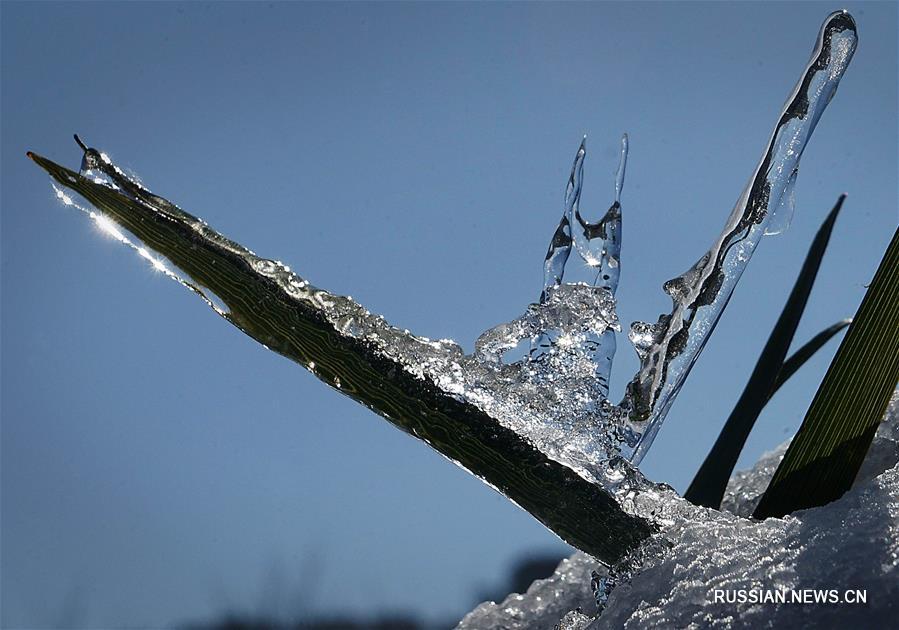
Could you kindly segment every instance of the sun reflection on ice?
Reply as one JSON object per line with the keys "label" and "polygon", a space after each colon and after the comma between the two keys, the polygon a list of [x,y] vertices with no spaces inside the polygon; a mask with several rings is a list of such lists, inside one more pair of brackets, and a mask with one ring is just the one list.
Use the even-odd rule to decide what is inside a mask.
{"label": "sun reflection on ice", "polygon": [[125,235],[115,222],[102,213],[91,210],[80,205],[73,200],[71,196],[54,184],[52,184],[58,199],[66,206],[75,208],[90,217],[101,232],[109,236],[133,250],[141,257],[148,261],[154,271],[162,273],[198,295],[221,316],[227,315],[227,310],[217,304],[199,287],[183,278],[165,264],[163,260],[154,256],[148,249],[133,242]]}
{"label": "sun reflection on ice", "polygon": [[130,244],[129,240],[125,236],[111,220],[105,216],[89,210],[88,214],[98,227],[105,233],[121,243]]}

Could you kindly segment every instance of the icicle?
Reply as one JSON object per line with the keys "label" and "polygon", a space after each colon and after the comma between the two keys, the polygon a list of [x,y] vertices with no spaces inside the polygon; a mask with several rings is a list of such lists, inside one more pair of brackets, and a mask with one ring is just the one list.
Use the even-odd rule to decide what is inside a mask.
{"label": "icicle", "polygon": [[[596,223],[589,223],[580,212],[580,199],[583,186],[583,165],[586,154],[586,136],[582,141],[576,155],[565,191],[563,217],[552,238],[544,264],[544,288],[539,302],[546,305],[565,278],[568,285],[583,284],[582,292],[608,291],[608,299],[613,301],[620,274],[621,236],[621,217],[620,196],[623,184],[628,148],[627,136],[623,135],[621,142],[620,161],[616,172],[614,201],[604,216]],[[615,328],[605,326],[596,330],[580,330],[576,341],[579,352],[583,353],[594,366],[594,376],[599,386],[599,395],[603,400],[608,396],[609,380],[616,347]],[[545,329],[537,331],[532,343],[529,358],[530,362],[546,362],[554,354],[570,352],[572,346],[571,327],[562,321],[550,322]],[[564,277],[572,246],[585,267],[576,271],[587,271],[588,283],[575,283]],[[502,350],[509,350],[514,339],[508,339]],[[483,342],[492,336],[481,338],[482,347],[487,347]],[[507,327],[501,332],[510,332]]]}
{"label": "icicle", "polygon": [[620,272],[621,238],[622,221],[620,201],[620,196],[623,185],[628,149],[628,141],[626,133],[622,138],[619,164],[616,172],[614,201],[604,216],[596,223],[587,222],[582,216],[577,201],[573,206],[573,241],[576,249],[591,271],[591,285],[609,288],[613,295],[617,289]]}
{"label": "icicle", "polygon": [[[844,10],[830,15],[822,26],[812,57],[801,78],[789,97],[759,164],[740,197],[723,231],[707,253],[686,273],[665,283],[664,289],[673,299],[673,310],[655,325],[638,322],[632,326],[631,336],[641,357],[641,368],[629,385],[621,407],[626,409],[631,428],[642,436],[632,458],[633,463],[638,464],[651,444],[669,408],[717,322],[761,237],[770,230],[778,231],[784,223],[777,214],[789,210],[790,203],[782,204],[784,196],[789,196],[803,151],[821,115],[834,94],[856,48],[857,36],[853,18]],[[646,334],[651,334],[652,341],[646,344]]]}
{"label": "icicle", "polygon": [[565,191],[563,216],[551,240],[544,263],[544,287],[540,299],[541,303],[545,301],[548,291],[562,283],[566,263],[572,248],[572,237],[571,224],[573,209],[578,206],[583,182],[583,163],[586,153],[586,136],[584,136],[576,155]]}

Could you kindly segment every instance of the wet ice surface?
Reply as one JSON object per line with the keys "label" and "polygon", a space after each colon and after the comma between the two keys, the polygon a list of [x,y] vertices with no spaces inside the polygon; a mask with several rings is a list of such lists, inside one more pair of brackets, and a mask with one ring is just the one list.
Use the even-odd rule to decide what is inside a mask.
{"label": "wet ice surface", "polygon": [[[863,621],[862,627],[890,627],[899,611],[899,432],[899,394],[897,390],[854,486],[840,499],[828,505],[761,522],[691,505],[677,497],[670,508],[680,515],[663,534],[674,546],[662,556],[649,559],[628,584],[621,584],[611,593],[605,611],[597,618],[590,585],[590,571],[601,568],[595,560],[580,551],[562,562],[551,579],[535,581],[524,595],[513,594],[501,603],[482,603],[459,623],[459,630],[552,628],[568,614],[566,628],[729,627],[829,627]],[[867,605],[831,604],[713,603],[713,589],[761,589],[867,589]],[[748,514],[766,487],[787,445],[783,444],[772,453],[766,453],[752,469],[734,474],[724,500],[725,508]]]}

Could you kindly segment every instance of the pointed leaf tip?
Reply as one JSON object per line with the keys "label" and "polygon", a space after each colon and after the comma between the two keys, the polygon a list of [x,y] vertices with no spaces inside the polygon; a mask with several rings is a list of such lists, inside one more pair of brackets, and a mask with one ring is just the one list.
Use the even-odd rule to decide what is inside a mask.
{"label": "pointed leaf tip", "polygon": [[719,508],[731,475],[748,436],[763,408],[781,385],[833,336],[847,325],[841,322],[818,334],[791,357],[786,357],[806,305],[845,196],[841,196],[819,228],[810,247],[789,297],[766,343],[747,384],[716,441],[684,495],[690,502],[707,507]]}
{"label": "pointed leaf tip", "polygon": [[893,236],[853,320],[815,395],[802,423],[753,514],[754,518],[780,517],[800,509],[816,507],[836,500],[850,488],[865,457],[899,379],[899,229]]}

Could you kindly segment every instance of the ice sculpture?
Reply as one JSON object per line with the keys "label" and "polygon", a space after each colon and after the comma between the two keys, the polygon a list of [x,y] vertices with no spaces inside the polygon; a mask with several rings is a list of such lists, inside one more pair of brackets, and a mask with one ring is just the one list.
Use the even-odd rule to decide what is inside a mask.
{"label": "ice sculpture", "polygon": [[[107,156],[76,139],[84,154],[80,173],[28,153],[58,184],[83,196],[98,212],[77,204],[61,187],[56,194],[68,205],[78,207],[173,278],[204,298],[220,315],[265,346],[300,363],[325,382],[373,410],[498,489],[571,544],[610,565],[645,547],[654,532],[671,530],[676,519],[671,489],[646,481],[634,466],[644,456],[690,369],[705,344],[762,235],[780,229],[803,150],[848,65],[856,46],[855,22],[847,12],[835,12],[823,24],[813,54],[776,125],[760,161],[720,235],[709,250],[689,271],[664,285],[673,302],[673,311],[654,324],[634,323],[629,334],[642,363],[618,406],[608,400],[608,376],[615,350],[615,331],[619,329],[614,296],[619,277],[622,221],[621,194],[628,150],[627,136],[623,138],[614,199],[608,212],[594,224],[585,219],[579,206],[586,146],[579,147],[565,194],[563,217],[553,236],[544,264],[545,274],[542,296],[522,317],[485,332],[470,355],[450,340],[430,340],[395,328],[350,299],[316,288],[279,261],[263,258],[214,231],[207,223],[150,191],[113,164]],[[574,252],[590,272],[586,282],[574,282],[565,264]],[[506,355],[523,345],[525,356],[508,362]]]}

